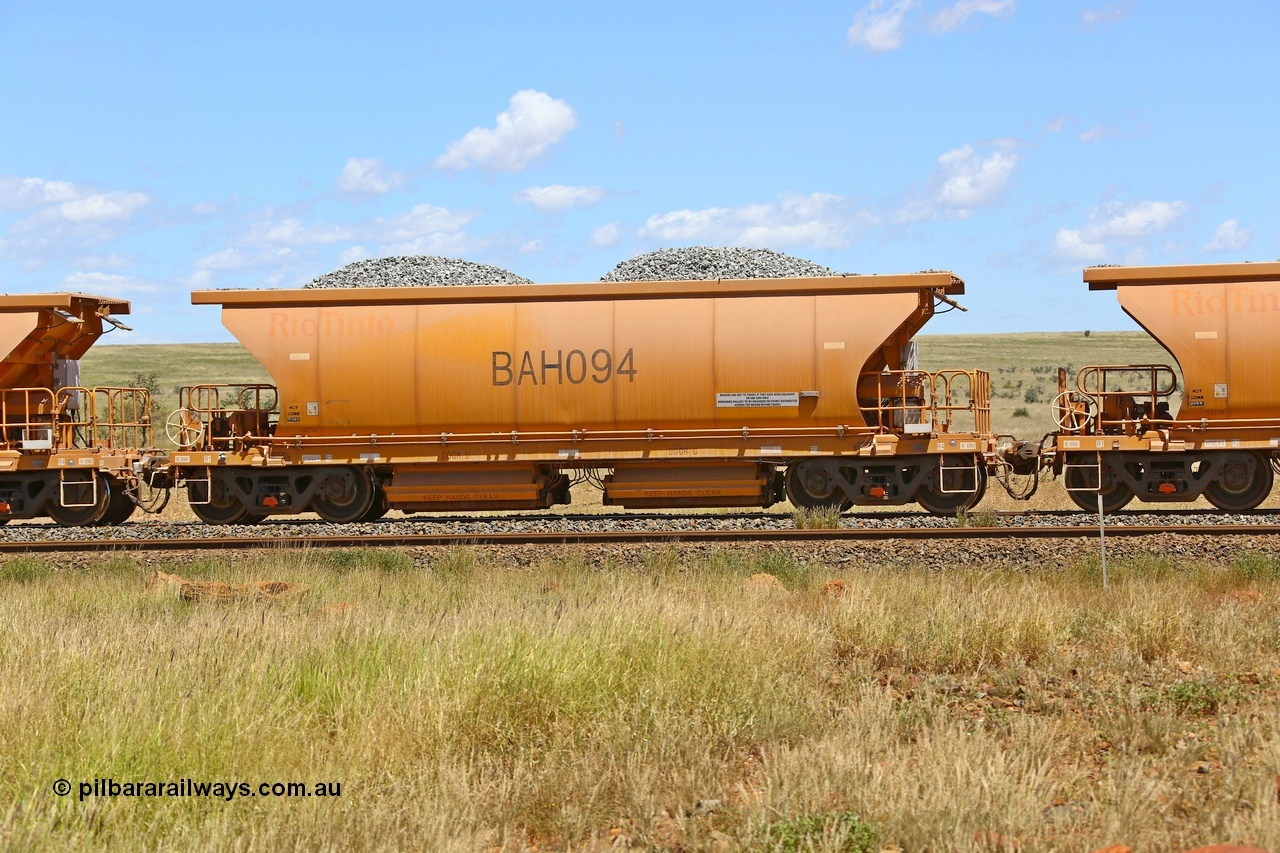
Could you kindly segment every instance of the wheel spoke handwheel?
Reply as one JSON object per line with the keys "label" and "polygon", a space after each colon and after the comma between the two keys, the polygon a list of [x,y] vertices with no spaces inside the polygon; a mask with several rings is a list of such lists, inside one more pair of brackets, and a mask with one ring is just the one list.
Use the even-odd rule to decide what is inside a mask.
{"label": "wheel spoke handwheel", "polygon": [[1082,432],[1094,416],[1094,402],[1092,398],[1075,391],[1063,391],[1055,397],[1052,405],[1055,421],[1062,430],[1072,433]]}
{"label": "wheel spoke handwheel", "polygon": [[172,412],[166,420],[165,428],[167,437],[175,445],[182,448],[190,448],[197,445],[204,433],[204,425],[195,412],[186,408],[179,408]]}

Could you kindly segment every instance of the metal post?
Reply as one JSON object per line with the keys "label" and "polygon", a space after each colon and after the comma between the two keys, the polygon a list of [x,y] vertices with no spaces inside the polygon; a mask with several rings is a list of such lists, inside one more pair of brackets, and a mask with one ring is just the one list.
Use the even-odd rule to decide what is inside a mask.
{"label": "metal post", "polygon": [[1100,490],[1097,495],[1098,507],[1099,523],[1101,558],[1103,586],[1105,591],[1108,587],[1108,579],[1106,549],[1105,538],[1105,519],[1103,509],[1103,495]]}

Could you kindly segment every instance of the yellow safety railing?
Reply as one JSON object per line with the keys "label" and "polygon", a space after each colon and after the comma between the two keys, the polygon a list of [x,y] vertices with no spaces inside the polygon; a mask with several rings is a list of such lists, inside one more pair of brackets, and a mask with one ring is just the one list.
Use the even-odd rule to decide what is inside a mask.
{"label": "yellow safety railing", "polygon": [[7,389],[0,393],[0,448],[30,452],[63,450],[73,448],[116,450],[151,447],[151,400],[149,391],[142,388],[101,386],[92,388],[73,386],[55,390],[35,387]]}
{"label": "yellow safety railing", "polygon": [[182,387],[179,391],[179,407],[171,416],[166,425],[168,436],[175,445],[185,448],[230,449],[246,436],[263,437],[270,435],[279,413],[279,397],[277,387],[267,384],[246,384],[218,383]]}
{"label": "yellow safety railing", "polygon": [[862,374],[858,387],[860,402],[869,423],[879,426],[883,432],[901,432],[905,434],[954,433],[959,432],[987,435],[991,431],[990,378],[986,371],[947,370],[935,372],[911,370],[892,370]]}
{"label": "yellow safety railing", "polygon": [[1055,404],[1055,416],[1065,431],[1077,434],[1114,435],[1138,435],[1151,428],[1159,429],[1173,424],[1170,400],[1178,390],[1177,374],[1171,366],[1160,364],[1137,365],[1092,365],[1084,367],[1077,373],[1075,392],[1060,392]]}

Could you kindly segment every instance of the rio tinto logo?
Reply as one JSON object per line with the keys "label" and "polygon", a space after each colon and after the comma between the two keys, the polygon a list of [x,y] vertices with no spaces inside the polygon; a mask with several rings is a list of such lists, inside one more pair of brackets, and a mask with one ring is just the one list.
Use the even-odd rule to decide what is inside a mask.
{"label": "rio tinto logo", "polygon": [[1271,285],[1264,289],[1238,286],[1211,290],[1175,290],[1172,294],[1172,314],[1177,315],[1196,316],[1228,313],[1259,313],[1280,311],[1280,285]]}
{"label": "rio tinto logo", "polygon": [[353,316],[345,314],[323,314],[318,317],[300,317],[288,312],[271,312],[268,335],[272,337],[292,338],[333,337],[369,337],[390,335],[395,329],[395,322],[389,316]]}

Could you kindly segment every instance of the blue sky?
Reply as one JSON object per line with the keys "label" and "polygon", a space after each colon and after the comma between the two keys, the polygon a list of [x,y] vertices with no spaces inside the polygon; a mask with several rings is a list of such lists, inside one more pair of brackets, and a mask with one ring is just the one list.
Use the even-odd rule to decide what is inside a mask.
{"label": "blue sky", "polygon": [[81,3],[0,1],[0,291],[96,291],[133,300],[135,334],[112,337],[119,343],[230,340],[213,309],[188,304],[192,288],[293,287],[360,257],[433,253],[492,263],[539,282],[594,281],[628,256],[662,247],[706,244],[769,247],[849,272],[883,273],[950,268],[968,282],[967,313],[938,318],[926,331],[948,333],[1135,328],[1106,293],[1089,294],[1080,274],[1086,264],[1271,260],[1280,257],[1280,208],[1277,204],[1280,4],[1267,0],[1208,3],[1185,0],[874,0],[870,2],[422,3]]}

